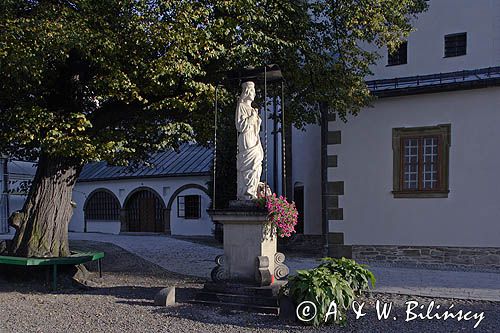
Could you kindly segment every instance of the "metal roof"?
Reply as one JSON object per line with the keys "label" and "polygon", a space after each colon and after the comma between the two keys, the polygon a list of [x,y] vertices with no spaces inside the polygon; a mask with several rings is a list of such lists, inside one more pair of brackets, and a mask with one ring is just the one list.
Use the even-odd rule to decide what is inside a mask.
{"label": "metal roof", "polygon": [[109,165],[105,162],[98,162],[87,164],[83,169],[78,180],[80,182],[84,182],[119,179],[142,178],[165,177],[197,175],[209,175],[211,168],[213,154],[212,149],[193,144],[184,144],[179,148],[179,152],[174,151],[173,149],[152,154],[148,162],[151,166],[143,164],[134,168],[125,166],[113,166]]}
{"label": "metal roof", "polygon": [[500,67],[489,67],[472,70],[466,70],[453,72],[407,77],[366,81],[367,86],[374,95],[381,97],[385,97],[405,95],[434,92],[449,91],[463,89],[469,89],[486,87],[500,84]]}

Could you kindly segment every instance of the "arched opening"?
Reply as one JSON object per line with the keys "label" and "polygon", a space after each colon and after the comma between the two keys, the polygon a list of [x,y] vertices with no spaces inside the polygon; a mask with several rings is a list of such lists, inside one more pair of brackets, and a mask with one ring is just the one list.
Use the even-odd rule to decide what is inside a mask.
{"label": "arched opening", "polygon": [[150,188],[140,188],[130,194],[125,203],[126,215],[126,219],[125,230],[121,231],[136,232],[165,232],[164,219],[164,204],[160,196]]}
{"label": "arched opening", "polygon": [[210,233],[210,230],[206,231],[199,231],[206,229],[208,222],[209,224],[209,230],[212,226],[212,222],[205,212],[208,205],[207,200],[208,192],[207,188],[201,185],[192,183],[193,184],[186,184],[178,188],[171,196],[167,204],[165,217],[169,231],[174,227],[174,233],[179,234],[185,234],[193,232],[195,234],[199,233],[202,234],[206,232]]}
{"label": "arched opening", "polygon": [[110,190],[100,188],[102,189],[97,189],[90,194],[85,202],[83,210],[84,210],[84,231],[99,231],[110,232],[114,229],[113,222],[119,230],[120,216],[120,202]]}
{"label": "arched opening", "polygon": [[295,228],[297,234],[303,234],[304,232],[304,186],[302,183],[298,182],[294,184],[294,186],[293,199],[295,203],[298,213],[298,219],[297,224]]}
{"label": "arched opening", "polygon": [[172,205],[174,201],[180,193],[188,189],[198,189],[202,191],[208,195],[208,190],[207,188],[202,186],[203,185],[195,184],[186,184],[177,189],[171,196],[167,205],[167,209],[171,211]]}

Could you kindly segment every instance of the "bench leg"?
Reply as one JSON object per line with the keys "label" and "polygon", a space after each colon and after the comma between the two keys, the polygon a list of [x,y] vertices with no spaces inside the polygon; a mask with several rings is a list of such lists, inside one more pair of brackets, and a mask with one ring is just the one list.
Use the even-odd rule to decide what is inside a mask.
{"label": "bench leg", "polygon": [[98,259],[97,262],[98,267],[99,277],[102,278],[102,266],[101,259]]}
{"label": "bench leg", "polygon": [[57,265],[53,265],[53,269],[52,284],[52,290],[55,291],[57,287]]}

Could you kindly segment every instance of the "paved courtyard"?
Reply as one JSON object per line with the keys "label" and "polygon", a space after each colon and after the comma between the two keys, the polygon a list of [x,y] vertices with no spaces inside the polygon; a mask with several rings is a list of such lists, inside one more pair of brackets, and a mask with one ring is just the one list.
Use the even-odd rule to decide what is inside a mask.
{"label": "paved courtyard", "polygon": [[[451,271],[401,268],[370,266],[377,279],[376,291],[412,295],[453,298],[500,301],[500,273],[495,273]],[[160,235],[143,236],[127,235],[115,235],[92,233],[70,233],[70,239],[77,240],[88,240],[111,243],[116,245],[172,272],[201,277],[209,278],[211,270],[214,266],[214,258],[223,252],[222,249]],[[287,263],[292,273],[298,269],[305,269],[314,267],[318,264],[314,258],[287,258]]]}

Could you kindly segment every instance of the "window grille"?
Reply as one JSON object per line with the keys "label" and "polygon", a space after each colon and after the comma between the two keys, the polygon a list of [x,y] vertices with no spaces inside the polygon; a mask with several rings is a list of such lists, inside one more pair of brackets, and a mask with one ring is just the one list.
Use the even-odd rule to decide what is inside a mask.
{"label": "window grille", "polygon": [[117,221],[120,220],[120,205],[117,199],[110,193],[106,191],[98,191],[93,193],[91,197],[89,198],[85,207],[85,218],[88,220]]}
{"label": "window grille", "polygon": [[449,192],[448,176],[449,170],[450,124],[443,125],[413,128],[397,128],[393,129],[394,175],[393,193],[395,197],[447,197]]}

